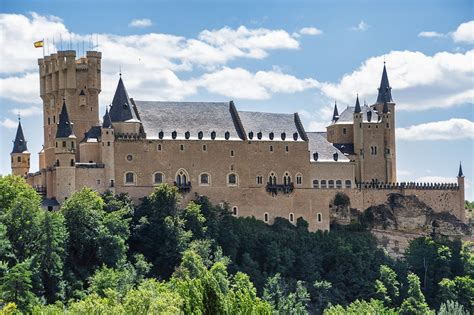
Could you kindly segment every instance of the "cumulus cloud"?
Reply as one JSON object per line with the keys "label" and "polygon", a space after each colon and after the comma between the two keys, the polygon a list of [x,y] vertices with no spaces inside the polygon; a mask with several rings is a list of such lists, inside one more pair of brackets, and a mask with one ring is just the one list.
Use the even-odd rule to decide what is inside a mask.
{"label": "cumulus cloud", "polygon": [[456,30],[452,34],[453,40],[456,42],[461,43],[474,44],[474,20],[471,20],[471,21],[460,24]]}
{"label": "cumulus cloud", "polygon": [[440,33],[432,31],[423,31],[418,34],[418,37],[433,38],[440,38],[445,36],[445,34]]}
{"label": "cumulus cloud", "polygon": [[314,27],[304,27],[299,30],[299,34],[304,35],[310,35],[314,36],[316,35],[320,35],[324,32],[323,31],[318,29]]}
{"label": "cumulus cloud", "polygon": [[10,113],[14,114],[19,115],[22,117],[27,117],[31,116],[40,115],[43,113],[42,109],[38,106],[30,106],[32,107],[20,108],[14,108],[9,110]]}
{"label": "cumulus cloud", "polygon": [[365,31],[371,26],[369,25],[364,21],[362,19],[357,26],[354,26],[350,28],[351,30],[356,31]]}
{"label": "cumulus cloud", "polygon": [[195,81],[196,86],[204,87],[211,92],[233,98],[242,99],[262,100],[270,98],[271,93],[294,93],[318,87],[319,83],[312,79],[299,79],[291,75],[285,74],[276,69],[269,71],[260,71],[252,73],[242,68],[232,68],[224,67],[222,70],[206,74]]}
{"label": "cumulus cloud", "polygon": [[14,121],[8,118],[4,118],[4,119],[0,121],[0,126],[10,129],[13,129],[17,127],[17,122]]}
{"label": "cumulus cloud", "polygon": [[412,141],[441,140],[471,139],[474,139],[474,122],[466,119],[460,119],[454,118],[444,121],[432,122],[415,125],[403,128],[397,128],[396,131],[397,138],[401,140]]}
{"label": "cumulus cloud", "polygon": [[146,19],[146,18],[144,19],[133,19],[129,24],[130,27],[140,28],[144,28],[149,27],[152,25],[152,21],[150,19]]}
{"label": "cumulus cloud", "polygon": [[340,81],[336,83],[329,82],[321,83],[321,92],[330,99],[336,99],[340,103],[354,105],[356,91],[360,97],[375,101],[381,76],[384,58],[388,60],[386,64],[394,100],[397,104],[398,109],[411,111],[450,107],[468,103],[474,103],[474,88],[472,84],[474,72],[474,49],[463,53],[440,52],[430,56],[420,52],[404,51],[393,51],[386,55],[369,58],[357,69],[351,73],[344,75]]}

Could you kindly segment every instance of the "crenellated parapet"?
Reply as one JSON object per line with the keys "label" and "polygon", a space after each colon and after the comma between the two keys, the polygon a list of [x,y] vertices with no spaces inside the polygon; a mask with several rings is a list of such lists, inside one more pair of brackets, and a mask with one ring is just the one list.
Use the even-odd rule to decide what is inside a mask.
{"label": "crenellated parapet", "polygon": [[452,183],[429,183],[423,182],[425,183],[413,182],[404,182],[388,183],[378,182],[372,181],[374,182],[367,182],[357,183],[357,188],[361,190],[363,189],[396,190],[403,190],[407,189],[418,190],[459,190],[460,188],[458,184]]}

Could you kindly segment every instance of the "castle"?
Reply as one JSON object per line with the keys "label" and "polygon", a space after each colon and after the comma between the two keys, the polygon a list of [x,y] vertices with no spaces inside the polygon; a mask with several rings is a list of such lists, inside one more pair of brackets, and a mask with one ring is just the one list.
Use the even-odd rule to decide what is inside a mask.
{"label": "castle", "polygon": [[141,101],[130,98],[121,75],[110,107],[99,122],[99,94],[101,90],[101,52],[88,51],[85,57],[76,59],[76,51],[59,51],[39,60],[40,94],[43,101],[44,148],[39,154],[39,172],[29,173],[30,157],[20,121],[11,155],[12,173],[23,176],[43,197],[43,206],[53,210],[73,193],[86,186],[101,192],[109,190],[119,193],[128,193],[136,202],[151,193],[156,185],[168,183],[177,187],[182,193],[184,202],[193,199],[196,193],[207,196],[216,204],[227,204],[234,216],[253,216],[270,224],[277,217],[284,217],[294,224],[300,216],[308,222],[310,230],[329,230],[331,211],[336,193],[343,192],[350,198],[351,207],[362,210],[372,205],[384,203],[391,192],[415,196],[437,211],[448,211],[464,222],[464,178],[460,165],[457,184],[397,183],[395,136],[395,118],[396,106],[393,100],[387,72],[384,64],[377,100],[373,105],[361,105],[357,96],[354,107],[347,107],[340,115],[336,103],[332,120],[325,132],[306,132],[298,114],[285,114],[239,111],[234,103]]}

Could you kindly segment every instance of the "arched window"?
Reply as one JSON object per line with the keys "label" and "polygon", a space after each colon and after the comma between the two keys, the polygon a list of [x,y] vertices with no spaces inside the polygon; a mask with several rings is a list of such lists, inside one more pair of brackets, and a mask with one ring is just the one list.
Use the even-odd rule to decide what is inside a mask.
{"label": "arched window", "polygon": [[125,174],[125,184],[128,185],[134,185],[136,182],[136,177],[134,173],[132,172],[128,172],[126,173]]}
{"label": "arched window", "polygon": [[264,222],[268,223],[269,221],[269,214],[270,213],[266,212],[264,214]]}
{"label": "arched window", "polygon": [[268,184],[272,185],[276,185],[277,183],[277,177],[275,172],[271,172],[269,175],[268,182]]}
{"label": "arched window", "polygon": [[322,214],[321,213],[317,213],[317,222],[320,222],[318,223],[322,222]]}
{"label": "arched window", "polygon": [[321,180],[321,188],[327,188],[327,181],[325,180]]}
{"label": "arched window", "polygon": [[336,187],[337,189],[341,189],[342,187],[342,181],[340,180],[336,180]]}
{"label": "arched window", "polygon": [[199,179],[200,177],[200,185],[204,186],[208,186],[210,183],[210,175],[207,173],[201,173]]}
{"label": "arched window", "polygon": [[298,185],[302,185],[302,174],[298,173],[296,175],[296,184]]}
{"label": "arched window", "polygon": [[318,189],[319,187],[319,181],[315,179],[314,181],[313,179],[313,188]]}
{"label": "arched window", "polygon": [[334,184],[334,180],[328,180],[328,188],[330,188],[330,189],[335,187]]}
{"label": "arched window", "polygon": [[176,174],[176,184],[179,186],[186,185],[189,181],[189,176],[186,170],[180,168]]}
{"label": "arched window", "polygon": [[235,206],[232,208],[232,212],[233,216],[238,216],[238,208],[239,207]]}
{"label": "arched window", "polygon": [[345,183],[345,188],[351,188],[352,187],[351,182],[351,180],[346,180]]}
{"label": "arched window", "polygon": [[164,182],[164,174],[160,172],[156,172],[155,174],[154,172],[153,179],[153,183],[156,185],[160,184]]}
{"label": "arched window", "polygon": [[290,185],[291,181],[291,176],[289,172],[285,172],[284,176],[283,177],[283,181],[284,185]]}
{"label": "arched window", "polygon": [[238,177],[235,173],[232,173],[228,174],[228,185],[231,186],[237,186],[238,184]]}
{"label": "arched window", "polygon": [[289,220],[292,224],[294,221],[294,213],[290,212],[289,215]]}

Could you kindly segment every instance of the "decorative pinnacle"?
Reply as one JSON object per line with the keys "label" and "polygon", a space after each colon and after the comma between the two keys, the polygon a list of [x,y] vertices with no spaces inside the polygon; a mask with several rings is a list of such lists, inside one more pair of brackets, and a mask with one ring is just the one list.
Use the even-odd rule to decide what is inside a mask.
{"label": "decorative pinnacle", "polygon": [[462,169],[461,161],[460,160],[459,168],[458,177],[464,177]]}

